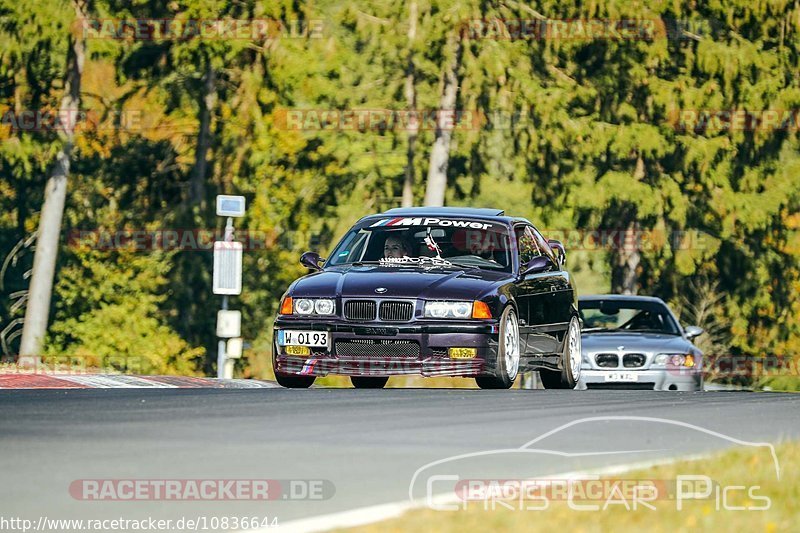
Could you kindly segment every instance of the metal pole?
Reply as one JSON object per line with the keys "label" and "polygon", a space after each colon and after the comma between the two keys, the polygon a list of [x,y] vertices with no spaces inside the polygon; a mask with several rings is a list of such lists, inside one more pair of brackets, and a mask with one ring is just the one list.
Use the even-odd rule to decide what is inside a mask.
{"label": "metal pole", "polygon": [[[218,342],[217,374],[217,378],[224,378],[225,371],[226,351],[226,343],[225,339],[220,338]],[[224,294],[222,300],[221,310],[228,310],[228,296]]]}
{"label": "metal pole", "polygon": [[[227,357],[226,350],[226,340],[221,338],[220,338],[218,342],[217,373],[217,378],[226,378],[226,361]],[[227,217],[224,238],[224,242],[232,242],[234,234],[233,217]],[[228,295],[223,295],[221,307],[222,310],[228,310]]]}

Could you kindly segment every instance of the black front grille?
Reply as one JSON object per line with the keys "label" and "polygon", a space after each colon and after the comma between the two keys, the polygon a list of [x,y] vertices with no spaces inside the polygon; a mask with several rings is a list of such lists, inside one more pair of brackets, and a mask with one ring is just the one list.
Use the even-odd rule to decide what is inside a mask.
{"label": "black front grille", "polygon": [[376,305],[375,301],[369,300],[352,300],[346,302],[344,306],[344,315],[346,319],[350,320],[371,321],[375,320],[376,314]]}
{"label": "black front grille", "polygon": [[645,354],[634,353],[630,353],[623,356],[623,366],[627,368],[635,368],[644,366],[646,359]]}
{"label": "black front grille", "polygon": [[339,340],[335,342],[336,356],[350,358],[380,358],[385,357],[418,358],[420,354],[420,346],[417,342],[401,340],[352,339],[354,340]]}
{"label": "black front grille", "polygon": [[379,312],[379,316],[382,321],[393,322],[401,322],[410,321],[413,315],[413,305],[411,302],[393,301],[386,301],[381,303]]}
{"label": "black front grille", "polygon": [[595,358],[596,362],[599,367],[608,368],[614,368],[618,367],[619,361],[617,354],[598,354]]}

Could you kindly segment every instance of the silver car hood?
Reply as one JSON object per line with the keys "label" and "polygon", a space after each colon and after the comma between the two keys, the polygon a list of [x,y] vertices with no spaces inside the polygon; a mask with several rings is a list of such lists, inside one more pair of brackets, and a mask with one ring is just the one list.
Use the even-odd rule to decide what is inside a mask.
{"label": "silver car hood", "polygon": [[621,332],[617,333],[602,332],[590,333],[582,333],[582,351],[592,353],[602,351],[616,352],[620,351],[629,352],[633,351],[667,353],[665,352],[684,353],[694,350],[694,346],[682,336],[652,333]]}

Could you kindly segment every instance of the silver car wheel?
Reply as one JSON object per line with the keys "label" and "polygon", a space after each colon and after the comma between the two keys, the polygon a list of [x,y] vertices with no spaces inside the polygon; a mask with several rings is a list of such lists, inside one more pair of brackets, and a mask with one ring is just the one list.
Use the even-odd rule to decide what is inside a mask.
{"label": "silver car wheel", "polygon": [[519,345],[519,332],[517,318],[513,311],[507,314],[504,325],[504,330],[505,334],[504,339],[504,359],[507,375],[513,381],[516,377],[518,372],[520,356]]}
{"label": "silver car wheel", "polygon": [[582,355],[581,350],[581,334],[578,318],[573,318],[570,323],[569,328],[568,347],[569,363],[573,378],[577,382],[580,376],[581,370]]}

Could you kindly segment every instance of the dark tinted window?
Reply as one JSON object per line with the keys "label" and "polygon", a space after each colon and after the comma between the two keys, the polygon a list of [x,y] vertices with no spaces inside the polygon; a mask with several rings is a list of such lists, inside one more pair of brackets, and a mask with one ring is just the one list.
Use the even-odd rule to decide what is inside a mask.
{"label": "dark tinted window", "polygon": [[433,219],[433,223],[426,225],[423,219],[410,219],[413,223],[380,226],[371,221],[350,231],[335,248],[327,264],[340,265],[358,262],[367,263],[379,262],[389,257],[414,259],[440,257],[457,266],[472,267],[510,272],[512,264],[509,235],[506,226],[488,221],[475,221],[468,219]]}
{"label": "dark tinted window", "polygon": [[542,254],[540,248],[532,231],[526,226],[519,226],[514,230],[516,231],[520,268],[522,268],[532,259]]}

